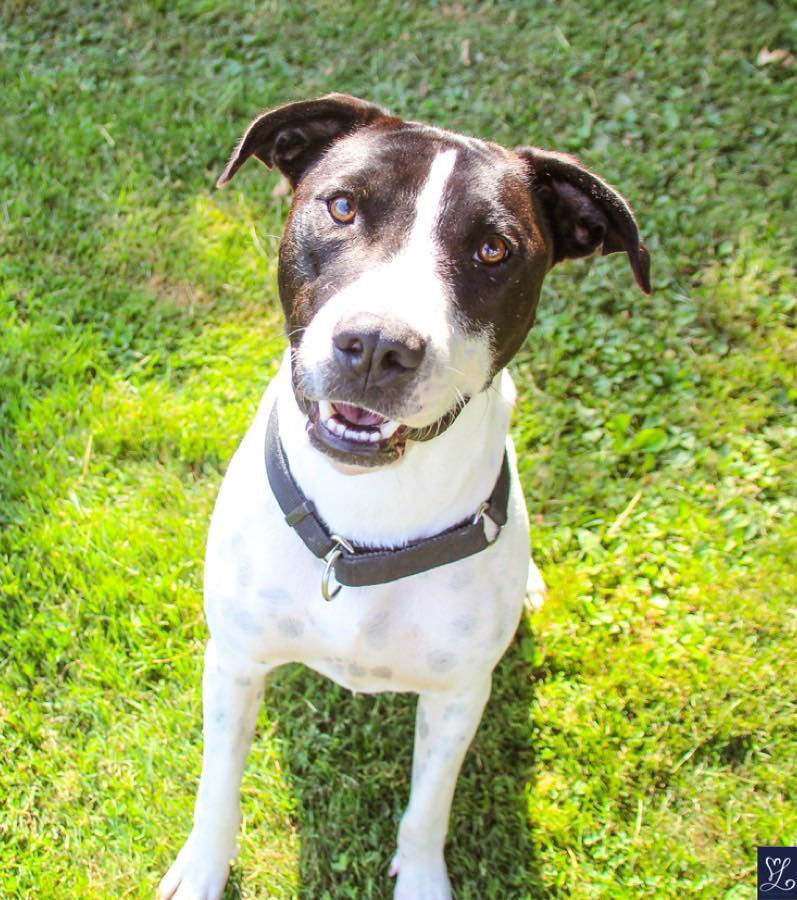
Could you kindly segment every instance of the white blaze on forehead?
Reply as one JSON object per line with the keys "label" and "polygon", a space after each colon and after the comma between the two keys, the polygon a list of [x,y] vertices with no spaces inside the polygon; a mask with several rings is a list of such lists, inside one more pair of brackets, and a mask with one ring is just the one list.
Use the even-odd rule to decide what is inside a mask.
{"label": "white blaze on forehead", "polygon": [[448,180],[453,170],[458,151],[452,148],[441,152],[434,158],[425,183],[418,197],[416,204],[416,217],[408,241],[408,248],[421,241],[432,239],[439,221],[442,202]]}

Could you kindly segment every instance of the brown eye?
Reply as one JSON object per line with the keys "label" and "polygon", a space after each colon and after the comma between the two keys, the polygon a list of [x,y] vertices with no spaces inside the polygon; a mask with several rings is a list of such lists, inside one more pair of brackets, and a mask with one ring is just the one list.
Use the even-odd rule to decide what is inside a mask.
{"label": "brown eye", "polygon": [[356,208],[354,202],[344,195],[337,195],[327,202],[328,209],[331,216],[335,221],[341,224],[349,224],[354,220],[356,213]]}
{"label": "brown eye", "polygon": [[495,264],[504,261],[509,255],[509,248],[505,240],[497,234],[491,234],[485,238],[475,255],[480,262],[487,264]]}

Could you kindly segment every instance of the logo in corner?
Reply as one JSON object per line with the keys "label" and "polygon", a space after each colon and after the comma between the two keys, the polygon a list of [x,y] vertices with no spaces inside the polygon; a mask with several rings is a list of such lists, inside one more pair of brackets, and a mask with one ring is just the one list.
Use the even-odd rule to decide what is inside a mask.
{"label": "logo in corner", "polygon": [[797,900],[797,847],[768,847],[758,847],[757,870],[758,877],[757,890],[757,900],[776,900]]}

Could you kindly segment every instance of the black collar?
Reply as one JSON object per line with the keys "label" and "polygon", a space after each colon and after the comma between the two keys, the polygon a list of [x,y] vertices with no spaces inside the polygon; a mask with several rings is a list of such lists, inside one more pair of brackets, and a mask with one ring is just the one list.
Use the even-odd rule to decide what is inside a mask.
{"label": "black collar", "polygon": [[[265,459],[268,481],[290,527],[294,529],[307,547],[316,557],[326,560],[327,565],[322,582],[322,593],[325,599],[331,599],[343,585],[357,587],[386,583],[423,572],[470,556],[483,550],[495,540],[506,522],[510,482],[508,459],[505,452],[498,478],[490,496],[468,520],[431,537],[417,540],[398,548],[376,548],[359,547],[330,531],[320,517],[311,501],[305,497],[292,476],[278,432],[278,421],[275,401],[268,421],[265,445]],[[488,541],[483,520],[487,515],[498,528],[496,535]],[[328,589],[332,571],[339,586],[333,592]]]}

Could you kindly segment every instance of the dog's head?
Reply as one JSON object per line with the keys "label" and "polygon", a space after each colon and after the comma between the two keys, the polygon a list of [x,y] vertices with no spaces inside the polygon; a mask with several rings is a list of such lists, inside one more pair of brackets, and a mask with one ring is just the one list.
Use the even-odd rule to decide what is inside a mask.
{"label": "dog's head", "polygon": [[294,389],[314,445],[338,460],[362,466],[384,465],[401,456],[408,441],[430,439],[446,427],[469,398],[485,389],[521,346],[534,320],[543,277],[556,262],[593,253],[626,252],[639,287],[649,293],[649,261],[632,213],[622,196],[570,156],[527,146],[509,150],[495,144],[393,117],[373,103],[334,93],[316,100],[289,104],[263,114],[249,126],[217,184],[224,185],[251,155],[282,171],[296,191],[280,250],[279,288],[292,350]]}

